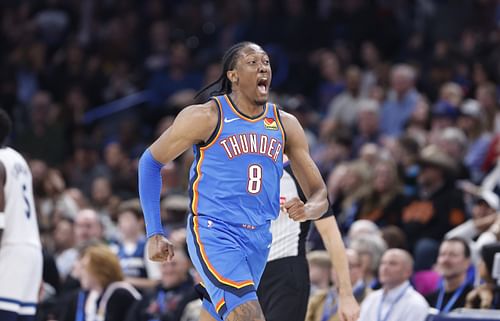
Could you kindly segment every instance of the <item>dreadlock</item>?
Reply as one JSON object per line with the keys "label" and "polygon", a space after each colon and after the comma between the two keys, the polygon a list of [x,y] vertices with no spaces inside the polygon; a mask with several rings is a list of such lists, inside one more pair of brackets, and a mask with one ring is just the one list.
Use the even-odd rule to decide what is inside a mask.
{"label": "dreadlock", "polygon": [[9,116],[5,110],[0,107],[0,147],[2,147],[6,140],[9,135],[12,128],[12,123]]}
{"label": "dreadlock", "polygon": [[245,47],[255,43],[249,42],[241,42],[234,45],[227,50],[224,55],[222,59],[222,71],[218,79],[211,83],[206,86],[197,93],[194,98],[196,98],[208,89],[213,86],[219,84],[218,88],[210,93],[211,96],[229,94],[232,92],[231,83],[227,76],[227,71],[231,70],[235,67],[236,61],[240,51]]}

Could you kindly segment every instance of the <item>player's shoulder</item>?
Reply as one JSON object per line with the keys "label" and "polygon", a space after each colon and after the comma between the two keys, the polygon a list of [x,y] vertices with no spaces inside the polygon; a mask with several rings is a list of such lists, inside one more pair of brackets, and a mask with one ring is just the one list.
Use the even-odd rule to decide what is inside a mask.
{"label": "player's shoulder", "polygon": [[290,113],[289,113],[278,107],[278,110],[279,116],[283,124],[295,125],[299,125],[299,123],[296,117]]}
{"label": "player's shoulder", "polygon": [[290,139],[295,140],[294,137],[295,137],[300,134],[303,130],[301,125],[297,118],[292,114],[285,111],[281,109],[279,109],[279,117],[288,141],[290,141]]}
{"label": "player's shoulder", "polygon": [[191,121],[203,123],[208,123],[217,122],[219,115],[219,108],[214,100],[210,100],[206,102],[201,104],[196,104],[190,105],[186,107],[179,113],[178,117],[191,119]]}
{"label": "player's shoulder", "polygon": [[24,162],[24,157],[16,150],[10,147],[6,146],[0,148],[0,161],[5,160],[23,160]]}

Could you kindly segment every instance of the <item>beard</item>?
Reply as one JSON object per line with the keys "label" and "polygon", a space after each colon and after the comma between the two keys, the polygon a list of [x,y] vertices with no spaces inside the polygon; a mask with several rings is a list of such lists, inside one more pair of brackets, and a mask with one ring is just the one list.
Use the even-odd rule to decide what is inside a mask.
{"label": "beard", "polygon": [[254,101],[256,105],[262,105],[266,104],[268,99],[267,100],[267,96],[266,98],[256,98]]}

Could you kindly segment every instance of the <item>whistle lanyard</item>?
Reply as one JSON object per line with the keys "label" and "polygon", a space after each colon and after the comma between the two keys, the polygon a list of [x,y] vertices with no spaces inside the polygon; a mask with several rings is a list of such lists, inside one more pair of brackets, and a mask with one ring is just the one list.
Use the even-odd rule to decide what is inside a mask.
{"label": "whistle lanyard", "polygon": [[399,294],[395,300],[393,301],[388,310],[385,316],[382,319],[382,307],[385,300],[386,295],[384,293],[383,295],[380,302],[378,309],[378,316],[377,320],[380,321],[387,321],[395,306],[402,298],[407,290],[410,286],[410,284],[408,284]]}
{"label": "whistle lanyard", "polygon": [[330,289],[328,292],[324,305],[321,321],[325,321],[329,320],[331,316],[332,316],[337,312],[338,308],[338,300],[336,300],[336,294],[334,290]]}
{"label": "whistle lanyard", "polygon": [[84,310],[85,302],[86,295],[84,291],[80,291],[78,294],[75,321],[85,321],[85,314]]}
{"label": "whistle lanyard", "polygon": [[450,311],[452,307],[463,292],[468,283],[468,282],[467,278],[460,286],[459,288],[455,290],[452,296],[448,301],[445,307],[442,310],[441,307],[442,307],[445,293],[444,285],[443,282],[440,283],[438,296],[435,308],[441,312],[446,313]]}

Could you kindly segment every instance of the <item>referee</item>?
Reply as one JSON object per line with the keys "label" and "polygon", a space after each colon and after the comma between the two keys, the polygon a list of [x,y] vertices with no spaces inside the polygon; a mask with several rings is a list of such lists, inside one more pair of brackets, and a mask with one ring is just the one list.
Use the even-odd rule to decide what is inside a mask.
{"label": "referee", "polygon": [[[273,239],[268,259],[258,290],[258,296],[266,321],[304,321],[306,315],[310,290],[309,270],[306,258],[305,244],[310,225],[310,221],[300,223],[290,219],[287,214],[281,211],[279,217],[271,223],[271,230]],[[328,251],[334,267],[339,270],[343,266],[348,267],[345,255],[336,255],[340,250],[344,250],[343,244],[335,244],[336,240],[341,240],[340,235],[331,207],[323,216],[314,222],[317,229],[321,236]],[[283,175],[280,182],[280,200],[282,204],[295,197],[299,197],[305,204],[306,198],[292,172],[289,162],[285,161]],[[357,305],[355,299],[350,295],[351,300],[345,300],[347,305]],[[340,287],[346,289],[351,289],[350,280],[340,280],[349,284]]]}

